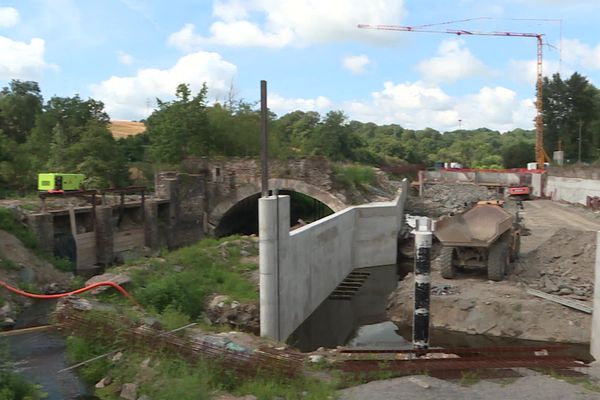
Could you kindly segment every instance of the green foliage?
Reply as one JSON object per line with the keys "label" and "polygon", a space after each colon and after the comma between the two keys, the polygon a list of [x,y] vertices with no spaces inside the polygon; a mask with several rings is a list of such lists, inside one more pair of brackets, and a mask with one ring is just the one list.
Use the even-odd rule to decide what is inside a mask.
{"label": "green foliage", "polygon": [[543,118],[545,127],[544,132],[544,144],[546,151],[550,154],[560,147],[565,151],[565,160],[577,161],[579,154],[579,134],[581,130],[581,160],[590,161],[597,159],[600,155],[600,137],[598,129],[600,125],[600,91],[583,76],[576,72],[564,81],[559,74],[555,74],[550,78],[544,78],[543,87]]}
{"label": "green foliage", "polygon": [[178,163],[186,156],[195,155],[205,155],[214,153],[214,149],[218,147],[218,140],[208,126],[208,118],[206,110],[206,100],[207,86],[203,86],[196,96],[192,97],[189,85],[181,84],[177,87],[176,95],[177,99],[170,102],[164,102],[157,99],[159,108],[147,119],[146,124],[150,142],[149,150],[153,160],[159,162]]}
{"label": "green foliage", "polygon": [[[166,255],[166,261],[162,263],[155,263],[150,271],[136,272],[133,280],[135,284],[133,295],[143,306],[152,308],[162,315],[162,319],[175,326],[179,322],[197,319],[204,308],[204,304],[208,295],[216,292],[228,295],[239,301],[256,301],[258,296],[255,286],[242,276],[242,272],[256,267],[252,265],[244,265],[239,262],[240,244],[244,240],[237,237],[231,237],[219,240],[213,239],[206,239],[194,245],[179,249]],[[175,272],[175,266],[180,269],[180,272]],[[186,324],[182,322],[179,326]]]}
{"label": "green foliage", "polygon": [[353,164],[349,165],[339,164],[333,164],[332,169],[335,174],[338,181],[339,181],[347,187],[360,187],[366,185],[374,185],[376,178],[375,172],[372,167]]}
{"label": "green foliage", "polygon": [[13,371],[13,367],[10,361],[7,347],[2,343],[0,343],[0,400],[36,400],[45,398],[46,394],[42,392],[40,386],[31,383]]}
{"label": "green foliage", "polygon": [[[73,336],[69,336],[66,342],[67,348],[67,352],[71,362],[76,363],[86,361],[92,358],[110,351],[110,348],[98,341],[92,340],[86,340],[82,338]],[[106,375],[111,367],[111,363],[108,357],[103,358],[86,364],[79,369],[79,373],[84,380],[89,383],[96,383]]]}
{"label": "green foliage", "polygon": [[0,269],[2,269],[11,271],[15,271],[19,269],[17,265],[11,260],[7,258],[6,258],[0,254]]}
{"label": "green foliage", "polygon": [[34,233],[27,229],[22,223],[18,221],[14,213],[8,209],[0,207],[0,229],[1,229],[10,233],[16,237],[27,247],[31,249],[37,248],[37,240]]}
{"label": "green foliage", "polygon": [[217,379],[217,374],[206,366],[201,364],[193,367],[180,360],[170,359],[164,359],[158,366],[161,379],[156,379],[141,390],[152,398],[161,399],[177,399],[181,400],[194,399],[203,400],[212,398],[211,392],[213,391],[211,381]]}

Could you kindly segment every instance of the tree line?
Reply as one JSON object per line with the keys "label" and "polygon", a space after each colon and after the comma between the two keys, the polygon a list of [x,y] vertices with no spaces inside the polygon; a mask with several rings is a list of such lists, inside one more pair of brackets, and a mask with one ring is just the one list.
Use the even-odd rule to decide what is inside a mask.
{"label": "tree line", "polygon": [[[146,131],[138,135],[116,140],[109,131],[109,119],[102,102],[92,99],[84,100],[77,95],[70,97],[53,96],[45,102],[37,82],[14,80],[0,91],[0,194],[35,191],[37,172],[55,172],[84,173],[87,178],[87,186],[100,189],[111,186],[122,186],[130,183],[130,166],[137,166],[150,175],[155,168],[176,168],[184,158],[191,156],[259,156],[260,115],[257,104],[232,100],[222,103],[208,104],[206,85],[194,94],[188,85],[182,84],[177,87],[174,99],[170,101],[157,100],[157,107],[145,121]],[[458,130],[442,133],[433,129],[411,130],[396,124],[380,125],[349,120],[342,111],[331,111],[323,115],[313,111],[294,111],[281,116],[269,113],[270,153],[275,157],[283,158],[305,155],[323,155],[335,162],[359,163],[376,166],[396,166],[410,164],[432,166],[437,162],[457,162],[472,168],[503,168],[523,167],[534,160],[535,133],[531,130],[517,129],[503,133],[484,128],[472,130]],[[544,100],[545,144],[548,154],[559,148],[565,151],[566,159],[576,161],[579,156],[579,139],[581,131],[581,161],[593,163],[600,155],[600,92],[584,77],[576,73],[564,81],[558,74],[544,80]]]}

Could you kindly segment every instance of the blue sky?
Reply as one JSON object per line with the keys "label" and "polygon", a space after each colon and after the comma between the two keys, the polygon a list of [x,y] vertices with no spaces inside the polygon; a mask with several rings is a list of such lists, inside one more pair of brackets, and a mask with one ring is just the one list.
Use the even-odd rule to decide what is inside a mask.
{"label": "blue sky", "polygon": [[544,46],[544,74],[560,72],[566,77],[576,70],[600,86],[600,32],[597,21],[600,10],[597,0],[510,0],[488,1],[465,0],[445,1],[421,0],[175,0],[0,0],[0,86],[4,86],[13,78],[39,81],[44,97],[79,95],[102,100],[111,118],[137,120],[149,115],[157,99],[170,100],[178,83],[190,83],[194,90],[207,81],[210,101],[222,101],[230,96],[252,102],[259,100],[259,80],[269,81],[269,107],[279,115],[296,109],[320,111],[343,110],[352,119],[382,123],[396,123],[412,129],[431,127],[442,131],[483,126],[504,131],[518,127],[533,129],[536,43],[534,39],[365,30],[356,28],[358,23],[415,26],[470,19],[459,23],[431,26],[434,30],[457,29],[486,32],[499,31],[543,33],[550,46]]}

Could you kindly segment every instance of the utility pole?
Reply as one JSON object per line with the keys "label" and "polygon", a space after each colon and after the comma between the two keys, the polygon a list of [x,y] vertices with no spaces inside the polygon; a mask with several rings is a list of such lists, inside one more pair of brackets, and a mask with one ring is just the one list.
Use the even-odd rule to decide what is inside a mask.
{"label": "utility pole", "polygon": [[579,129],[578,142],[579,140],[578,147],[578,163],[581,164],[582,143],[582,121],[583,120],[579,119]]}
{"label": "utility pole", "polygon": [[266,197],[269,195],[268,180],[268,143],[267,120],[267,114],[268,110],[267,105],[267,83],[264,79],[260,81],[261,97],[261,162],[262,166],[261,171],[261,187],[262,197]]}

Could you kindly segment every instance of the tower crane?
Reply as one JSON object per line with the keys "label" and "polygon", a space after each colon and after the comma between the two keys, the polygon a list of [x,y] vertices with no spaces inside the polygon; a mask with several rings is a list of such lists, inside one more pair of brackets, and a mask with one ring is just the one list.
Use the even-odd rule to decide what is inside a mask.
{"label": "tower crane", "polygon": [[550,159],[544,150],[543,141],[542,92],[543,88],[542,83],[543,39],[544,35],[539,33],[511,32],[498,32],[494,31],[490,32],[482,31],[443,29],[440,30],[428,28],[436,24],[417,26],[379,25],[359,24],[357,28],[366,29],[385,30],[405,32],[438,33],[449,34],[459,36],[491,36],[514,37],[535,38],[537,41],[537,69],[536,92],[536,117],[535,121],[536,135],[535,151],[537,168],[543,170],[545,161]]}

